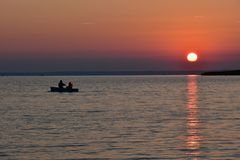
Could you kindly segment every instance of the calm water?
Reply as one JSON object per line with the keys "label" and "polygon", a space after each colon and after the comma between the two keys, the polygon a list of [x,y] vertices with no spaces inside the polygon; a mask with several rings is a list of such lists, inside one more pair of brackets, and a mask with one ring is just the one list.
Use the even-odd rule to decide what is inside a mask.
{"label": "calm water", "polygon": [[[203,159],[240,159],[240,77],[212,77],[190,76],[120,76],[112,77],[0,77],[0,128],[0,159],[18,159],[22,160],[29,159],[64,159],[68,160],[92,158],[113,159],[190,159],[194,160]],[[76,87],[80,88],[80,93],[48,93],[49,86],[53,86],[61,79],[73,82]]]}

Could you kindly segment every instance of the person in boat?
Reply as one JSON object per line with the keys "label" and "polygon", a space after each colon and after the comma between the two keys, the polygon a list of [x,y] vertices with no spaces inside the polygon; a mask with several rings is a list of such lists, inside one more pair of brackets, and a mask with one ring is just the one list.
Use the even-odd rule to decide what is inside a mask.
{"label": "person in boat", "polygon": [[73,87],[73,86],[72,82],[69,82],[67,87],[65,88],[70,89],[74,88]]}
{"label": "person in boat", "polygon": [[64,88],[62,87],[66,86],[61,79],[59,83],[58,82],[58,87],[60,88]]}

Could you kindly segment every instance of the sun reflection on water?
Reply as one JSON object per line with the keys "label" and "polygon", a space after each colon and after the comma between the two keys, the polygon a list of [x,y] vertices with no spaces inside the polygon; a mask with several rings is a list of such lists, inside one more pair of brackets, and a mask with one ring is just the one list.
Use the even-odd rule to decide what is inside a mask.
{"label": "sun reflection on water", "polygon": [[201,139],[198,132],[199,128],[198,112],[198,108],[197,101],[198,98],[197,93],[198,88],[197,87],[197,76],[188,76],[188,81],[187,90],[188,94],[187,109],[188,114],[187,115],[187,136],[186,143],[188,151],[187,155],[194,157],[194,160],[197,160],[197,157],[200,156],[200,150],[199,152],[200,146],[200,141]]}

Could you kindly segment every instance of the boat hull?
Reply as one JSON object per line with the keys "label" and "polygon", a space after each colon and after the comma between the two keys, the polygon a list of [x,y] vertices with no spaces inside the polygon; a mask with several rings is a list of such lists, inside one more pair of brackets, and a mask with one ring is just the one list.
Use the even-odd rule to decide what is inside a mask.
{"label": "boat hull", "polygon": [[65,92],[79,92],[79,89],[75,88],[70,89],[68,88],[62,88],[54,87],[50,87],[50,92],[62,92],[60,93]]}

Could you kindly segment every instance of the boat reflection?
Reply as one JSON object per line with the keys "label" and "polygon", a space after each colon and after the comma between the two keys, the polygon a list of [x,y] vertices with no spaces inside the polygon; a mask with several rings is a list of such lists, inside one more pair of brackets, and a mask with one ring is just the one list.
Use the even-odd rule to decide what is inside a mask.
{"label": "boat reflection", "polygon": [[200,146],[200,141],[201,139],[198,132],[199,126],[198,114],[198,110],[197,99],[198,99],[197,92],[198,91],[197,84],[197,80],[198,76],[197,76],[191,75],[193,76],[188,76],[188,81],[187,90],[188,94],[187,109],[188,114],[187,115],[187,137],[186,141],[187,149],[188,150],[187,155],[188,155],[195,160],[197,160],[200,154],[200,150],[199,152]]}

